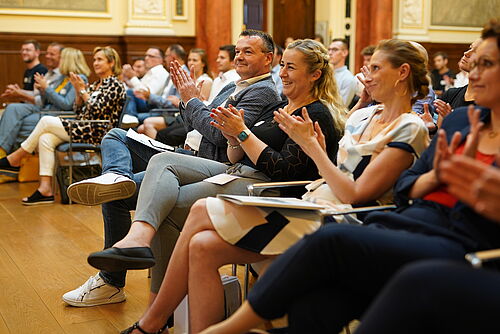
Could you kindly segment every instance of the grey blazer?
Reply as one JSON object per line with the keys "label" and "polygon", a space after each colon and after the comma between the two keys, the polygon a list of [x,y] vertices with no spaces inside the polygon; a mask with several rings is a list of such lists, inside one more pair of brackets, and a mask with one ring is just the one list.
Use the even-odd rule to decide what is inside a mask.
{"label": "grey blazer", "polygon": [[262,112],[266,110],[269,105],[281,101],[271,76],[269,76],[255,83],[244,89],[235,96],[228,98],[235,91],[235,84],[233,83],[224,87],[220,93],[216,96],[211,104],[207,106],[197,99],[190,100],[185,109],[181,108],[181,113],[185,126],[188,131],[195,129],[199,131],[203,136],[197,156],[221,162],[228,162],[227,151],[227,141],[220,131],[211,125],[210,110],[219,106],[224,100],[228,99],[226,106],[230,104],[245,111],[244,118],[247,126],[251,127]]}

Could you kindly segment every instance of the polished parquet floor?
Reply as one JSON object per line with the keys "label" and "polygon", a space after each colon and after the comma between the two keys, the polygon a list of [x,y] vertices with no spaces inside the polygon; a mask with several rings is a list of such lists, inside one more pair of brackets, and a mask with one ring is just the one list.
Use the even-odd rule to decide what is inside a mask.
{"label": "polished parquet floor", "polygon": [[126,328],[138,319],[146,307],[148,298],[148,286],[147,271],[134,271],[128,274],[126,291],[127,301],[123,303],[89,308],[78,308],[67,306],[61,299],[62,294],[82,284],[97,271],[87,264],[86,257],[90,252],[101,249],[103,244],[103,228],[100,207],[88,207],[80,205],[65,205],[59,204],[31,207],[22,206],[20,198],[31,194],[38,183],[9,183],[0,185],[0,334],[9,333],[23,334],[28,333],[94,333],[115,333]]}
{"label": "polished parquet floor", "polygon": [[[55,204],[31,207],[22,205],[20,199],[31,194],[37,188],[37,183],[16,183],[0,184],[0,334],[51,333],[94,334],[117,333],[134,323],[142,314],[148,304],[149,290],[149,282],[146,270],[128,272],[126,288],[127,300],[123,303],[87,308],[77,308],[66,305],[60,298],[64,293],[83,284],[91,275],[95,275],[97,271],[87,264],[86,257],[91,252],[101,249],[103,245],[103,226],[100,206],[89,207],[76,204],[70,205],[60,204],[57,198]],[[272,322],[275,327],[286,326],[286,319],[280,319]],[[230,266],[226,266],[220,271],[230,275]],[[238,275],[242,283],[243,270],[240,269]]]}

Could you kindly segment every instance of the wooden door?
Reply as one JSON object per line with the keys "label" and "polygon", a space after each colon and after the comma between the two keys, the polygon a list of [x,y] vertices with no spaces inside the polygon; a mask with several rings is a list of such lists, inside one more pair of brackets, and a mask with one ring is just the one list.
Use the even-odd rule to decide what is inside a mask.
{"label": "wooden door", "polygon": [[314,38],[315,30],[314,31],[315,19],[315,0],[274,0],[273,13],[274,18],[273,22],[273,37],[276,43],[283,46],[284,42],[287,37],[293,37],[294,39],[305,38]]}
{"label": "wooden door", "polygon": [[244,0],[244,24],[247,29],[254,29],[263,31],[266,30],[266,0]]}

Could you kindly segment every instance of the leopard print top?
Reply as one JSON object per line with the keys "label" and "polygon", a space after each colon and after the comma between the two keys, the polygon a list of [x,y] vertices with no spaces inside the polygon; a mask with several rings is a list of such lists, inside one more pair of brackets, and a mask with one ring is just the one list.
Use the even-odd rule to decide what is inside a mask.
{"label": "leopard print top", "polygon": [[111,124],[101,123],[87,123],[83,122],[70,124],[67,120],[61,119],[65,129],[72,138],[72,142],[79,143],[100,144],[101,140],[108,130],[118,126],[119,119],[126,99],[126,91],[123,83],[116,76],[111,76],[102,80],[102,84],[98,87],[99,80],[91,84],[87,90],[90,96],[86,103],[74,108],[77,120],[110,120]]}

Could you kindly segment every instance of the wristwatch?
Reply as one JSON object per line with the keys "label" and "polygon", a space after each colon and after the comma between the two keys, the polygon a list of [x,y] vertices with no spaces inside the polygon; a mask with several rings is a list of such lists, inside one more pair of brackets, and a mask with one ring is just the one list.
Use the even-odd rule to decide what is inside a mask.
{"label": "wristwatch", "polygon": [[246,130],[241,131],[237,136],[238,141],[241,143],[245,141],[249,136],[251,134],[250,130],[246,129]]}
{"label": "wristwatch", "polygon": [[85,95],[83,94],[87,93],[86,89],[81,89],[79,92],[80,96]]}

